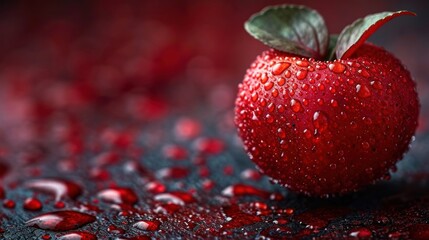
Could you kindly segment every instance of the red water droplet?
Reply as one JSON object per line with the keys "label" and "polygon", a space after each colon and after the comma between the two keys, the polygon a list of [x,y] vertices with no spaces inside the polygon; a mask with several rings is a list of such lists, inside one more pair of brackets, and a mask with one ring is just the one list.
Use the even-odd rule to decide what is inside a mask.
{"label": "red water droplet", "polygon": [[223,141],[213,138],[200,138],[195,141],[193,145],[196,150],[202,153],[209,154],[217,154],[221,153],[224,149],[225,146]]}
{"label": "red water droplet", "polygon": [[262,177],[261,173],[254,169],[246,169],[242,171],[240,175],[241,177],[242,178],[248,180],[259,181]]}
{"label": "red water droplet", "polygon": [[138,201],[138,197],[132,189],[128,188],[119,187],[115,187],[115,188],[106,189],[101,191],[97,194],[98,198],[99,198],[103,201],[111,203],[120,204],[134,205]]}
{"label": "red water droplet", "polygon": [[162,223],[156,220],[142,220],[133,224],[133,228],[134,227],[141,230],[148,231],[156,231],[158,230],[160,225]]}
{"label": "red water droplet", "polygon": [[286,133],[285,132],[282,128],[278,128],[277,132],[279,137],[283,139],[286,137]]}
{"label": "red water droplet", "polygon": [[145,189],[149,192],[155,194],[162,193],[166,191],[166,189],[165,185],[157,181],[153,181],[151,182],[150,182],[145,185]]}
{"label": "red water droplet", "polygon": [[51,238],[52,237],[48,234],[45,234],[41,236],[41,239],[46,240],[50,240]]}
{"label": "red water droplet", "polygon": [[223,207],[223,211],[226,216],[226,221],[222,225],[221,231],[238,228],[252,224],[258,223],[259,222],[263,219],[259,216],[253,215],[243,212],[237,204],[233,204],[233,205]]}
{"label": "red water droplet", "polygon": [[358,84],[356,86],[356,92],[357,92],[359,97],[364,98],[366,98],[371,96],[371,93],[369,89],[366,85],[362,85]]}
{"label": "red water droplet", "polygon": [[158,170],[156,173],[156,176],[160,178],[167,179],[179,179],[187,177],[189,174],[189,169],[185,167],[169,167]]}
{"label": "red water droplet", "polygon": [[285,84],[286,80],[285,78],[281,77],[282,78],[278,78],[277,83],[279,86],[283,86]]}
{"label": "red water droplet", "polygon": [[328,118],[325,113],[324,113],[320,111],[316,111],[313,116],[313,126],[320,132],[321,132],[325,131],[328,127]]}
{"label": "red water droplet", "polygon": [[23,204],[24,209],[31,211],[37,211],[41,209],[42,209],[43,206],[40,200],[36,198],[27,198],[24,202],[24,206]]}
{"label": "red water droplet", "polygon": [[176,123],[175,128],[174,130],[177,137],[183,139],[190,139],[194,138],[200,134],[201,130],[201,123],[196,120],[189,118],[180,118]]}
{"label": "red water droplet", "polygon": [[267,91],[269,91],[274,85],[275,84],[271,81],[264,84],[264,89]]}
{"label": "red water droplet", "polygon": [[167,158],[175,160],[182,160],[187,158],[188,157],[188,153],[186,149],[180,146],[176,145],[167,145],[163,147],[163,155]]}
{"label": "red water droplet", "polygon": [[47,193],[55,195],[55,200],[57,201],[65,197],[67,197],[71,199],[75,199],[82,194],[82,188],[77,184],[73,182],[68,180],[58,179],[37,179],[35,180],[31,180],[25,183],[25,187],[38,191]]}
{"label": "red water droplet", "polygon": [[122,228],[118,227],[114,225],[110,225],[109,227],[108,225],[107,231],[111,233],[118,234],[124,234],[126,231]]}
{"label": "red water droplet", "polygon": [[265,116],[266,118],[267,123],[273,123],[274,121],[274,117],[270,114],[268,114]]}
{"label": "red water droplet", "polygon": [[15,208],[16,204],[13,200],[7,199],[6,198],[3,202],[3,206],[6,208],[13,209],[11,208]]}
{"label": "red water droplet", "polygon": [[298,80],[302,80],[306,78],[307,74],[307,70],[306,70],[300,69],[302,70],[298,70],[296,74],[296,76]]}
{"label": "red water droplet", "polygon": [[328,68],[333,72],[339,74],[339,73],[343,73],[345,71],[346,67],[345,65],[339,62],[335,62],[330,64],[329,64]]}
{"label": "red water droplet", "polygon": [[270,193],[252,186],[243,184],[237,184],[229,186],[222,191],[222,195],[232,197],[249,196],[253,195],[254,196],[258,196],[264,198],[268,198],[270,195]]}
{"label": "red water droplet", "polygon": [[363,69],[359,70],[358,69],[358,73],[359,73],[366,78],[370,77],[370,75],[367,70]]}
{"label": "red water droplet", "polygon": [[65,203],[61,201],[59,201],[55,203],[54,206],[55,208],[60,209],[64,208],[65,207]]}
{"label": "red water droplet", "polygon": [[184,205],[188,203],[191,203],[195,201],[195,199],[192,194],[185,192],[181,192],[175,191],[177,192],[171,192],[158,194],[154,196],[154,200],[162,202],[171,203],[178,205]]}
{"label": "red water droplet", "polygon": [[288,67],[289,69],[290,63],[286,62],[279,62],[281,63],[276,63],[272,68],[272,74],[275,75],[279,75],[283,73]]}
{"label": "red water droplet", "polygon": [[87,232],[82,232],[78,231],[80,232],[74,232],[68,233],[57,238],[59,240],[97,240],[96,234],[95,236],[94,234]]}
{"label": "red water droplet", "polygon": [[268,81],[268,78],[266,74],[264,74],[266,73],[262,74],[261,79],[261,83],[264,84]]}
{"label": "red water droplet", "polygon": [[360,228],[360,229],[352,231],[349,235],[353,237],[362,238],[368,238],[372,236],[372,232],[368,229],[364,228]]}
{"label": "red water droplet", "polygon": [[297,63],[295,64],[301,67],[308,67],[309,66],[309,62],[305,60],[298,60],[294,63]]}
{"label": "red water droplet", "polygon": [[302,109],[302,105],[301,104],[298,100],[293,99],[290,101],[290,105],[291,107],[293,112],[298,112]]}
{"label": "red water droplet", "polygon": [[94,222],[96,219],[94,216],[76,211],[68,211],[59,211],[47,213],[37,216],[29,220],[25,224],[28,226],[35,227],[41,229],[55,231],[64,231],[73,230],[90,223]]}

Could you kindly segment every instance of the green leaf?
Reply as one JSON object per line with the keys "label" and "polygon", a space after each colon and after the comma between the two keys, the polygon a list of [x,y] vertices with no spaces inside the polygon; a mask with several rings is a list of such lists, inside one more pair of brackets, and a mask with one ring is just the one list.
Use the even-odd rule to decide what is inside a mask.
{"label": "green leaf", "polygon": [[373,14],[357,20],[350,25],[346,26],[340,34],[337,41],[336,50],[336,55],[337,59],[345,59],[351,56],[376,30],[389,21],[396,17],[406,15],[410,15],[415,16],[416,14],[412,12],[408,11],[399,11],[395,12],[384,12]]}
{"label": "green leaf", "polygon": [[326,54],[328,46],[328,31],[322,16],[316,11],[303,6],[293,5],[279,5],[265,8],[260,12],[252,16],[245,24],[245,28],[248,33],[258,40],[271,47],[278,50],[306,57],[311,57],[317,59],[322,59]]}

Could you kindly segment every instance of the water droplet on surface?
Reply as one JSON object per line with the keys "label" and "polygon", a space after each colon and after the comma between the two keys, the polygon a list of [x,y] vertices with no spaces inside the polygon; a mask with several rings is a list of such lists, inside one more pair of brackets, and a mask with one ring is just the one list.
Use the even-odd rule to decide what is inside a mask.
{"label": "water droplet on surface", "polygon": [[270,193],[252,186],[244,184],[237,184],[229,186],[222,191],[222,195],[230,197],[249,196],[259,196],[265,198],[269,197]]}
{"label": "water droplet on surface", "polygon": [[75,211],[58,211],[56,212],[52,212],[43,214],[35,217],[29,220],[25,223],[27,227],[28,226],[35,227],[41,229],[55,231],[64,231],[73,230],[90,223],[94,222],[96,219],[94,216],[87,214]]}
{"label": "water droplet on surface", "polygon": [[148,231],[154,231],[158,230],[160,225],[162,223],[156,220],[142,220],[133,224],[133,227],[141,230]]}
{"label": "water droplet on surface", "polygon": [[179,179],[187,177],[189,175],[189,171],[188,168],[184,167],[180,167],[179,166],[175,167],[169,167],[160,169],[156,172],[156,176],[159,178],[166,179]]}
{"label": "water droplet on surface", "polygon": [[58,237],[57,239],[60,240],[97,240],[96,234],[95,236],[94,234],[87,232],[72,232]]}
{"label": "water droplet on surface", "polygon": [[15,208],[16,204],[15,201],[9,199],[5,199],[3,202],[3,207],[10,209],[11,209]]}
{"label": "water droplet on surface", "polygon": [[183,206],[184,205],[187,203],[191,203],[195,201],[195,199],[192,194],[185,192],[179,192],[175,191],[177,192],[171,192],[158,194],[154,196],[154,200],[162,202],[172,203],[174,204]]}
{"label": "water droplet on surface", "polygon": [[77,184],[73,182],[68,180],[58,179],[37,179],[35,180],[31,180],[25,183],[24,186],[31,189],[38,191],[47,193],[55,195],[55,200],[58,201],[63,198],[67,197],[71,199],[75,199],[82,194],[82,188]]}
{"label": "water droplet on surface", "polygon": [[268,81],[265,85],[264,83],[264,88],[267,92],[268,91],[271,89],[273,89],[271,88],[275,85],[274,84],[271,80],[269,83]]}
{"label": "water droplet on surface", "polygon": [[368,238],[372,236],[372,232],[368,229],[364,228],[362,228],[351,232],[351,233],[348,235],[352,237],[363,238]]}
{"label": "water droplet on surface", "polygon": [[107,189],[100,191],[97,195],[97,197],[101,199],[102,201],[110,203],[121,204],[133,205],[138,202],[138,198],[137,196],[132,189],[128,188],[116,187],[114,188]]}
{"label": "water droplet on surface", "polygon": [[27,198],[24,202],[23,208],[26,210],[32,211],[36,211],[41,210],[43,206],[40,200],[36,198]]}
{"label": "water droplet on surface", "polygon": [[309,66],[309,62],[305,60],[298,60],[294,63],[297,63],[295,64],[301,67],[308,67]]}

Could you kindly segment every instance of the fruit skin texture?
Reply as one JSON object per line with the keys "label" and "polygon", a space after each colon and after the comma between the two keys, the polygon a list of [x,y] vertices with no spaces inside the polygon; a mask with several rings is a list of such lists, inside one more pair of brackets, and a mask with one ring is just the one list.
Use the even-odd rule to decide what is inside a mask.
{"label": "fruit skin texture", "polygon": [[407,150],[417,125],[419,106],[415,85],[409,73],[395,57],[383,49],[365,42],[349,59],[322,62],[297,56],[271,49],[262,53],[249,68],[242,83],[236,100],[235,121],[239,134],[250,157],[262,172],[271,177],[273,181],[287,187],[293,191],[312,196],[329,196],[354,191],[375,181],[389,176],[389,169],[393,168]]}

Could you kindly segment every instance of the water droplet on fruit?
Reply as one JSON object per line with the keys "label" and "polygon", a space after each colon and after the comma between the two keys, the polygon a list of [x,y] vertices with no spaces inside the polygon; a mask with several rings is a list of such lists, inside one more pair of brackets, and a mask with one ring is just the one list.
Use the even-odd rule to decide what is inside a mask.
{"label": "water droplet on fruit", "polygon": [[345,71],[346,67],[345,65],[339,62],[335,62],[330,64],[329,64],[328,68],[333,72],[339,74],[339,73],[343,73]]}
{"label": "water droplet on fruit", "polygon": [[296,60],[296,65],[297,65],[301,67],[308,67],[309,66],[309,62],[305,60],[298,60],[297,62]]}
{"label": "water droplet on fruit", "polygon": [[264,84],[264,89],[267,91],[271,89],[274,85],[275,84],[271,81]]}
{"label": "water droplet on fruit", "polygon": [[155,220],[142,220],[133,224],[133,227],[141,230],[148,231],[154,231],[158,230],[161,223],[159,221]]}
{"label": "water droplet on fruit", "polygon": [[150,182],[145,185],[145,189],[149,192],[155,194],[161,193],[165,192],[166,188],[165,185],[157,181],[153,181],[151,182]]}
{"label": "water droplet on fruit", "polygon": [[57,238],[59,240],[97,240],[96,234],[95,236],[94,234],[87,232],[70,232],[72,233],[68,233]]}
{"label": "water droplet on fruit", "polygon": [[277,83],[279,86],[283,86],[285,84],[286,80],[285,78],[281,77],[282,78],[278,78]]}
{"label": "water droplet on fruit", "polygon": [[97,219],[94,216],[87,214],[75,211],[58,211],[56,212],[52,212],[43,214],[35,217],[29,220],[25,223],[27,227],[28,226],[35,227],[40,229],[56,231],[64,231],[73,230],[85,225],[93,222]]}
{"label": "water droplet on fruit", "polygon": [[360,73],[363,77],[367,78],[371,76],[370,75],[367,70],[363,69],[359,70],[358,69],[358,73]]}
{"label": "water droplet on fruit", "polygon": [[302,80],[306,78],[307,74],[307,70],[306,70],[300,69],[302,70],[298,70],[296,74],[296,76],[298,80]]}
{"label": "water droplet on fruit", "polygon": [[371,81],[370,84],[373,88],[380,90],[383,88],[382,83],[379,81]]}
{"label": "water droplet on fruit", "polygon": [[278,131],[278,136],[283,139],[286,137],[286,133],[285,132],[282,128],[278,128],[277,133]]}
{"label": "water droplet on fruit", "polygon": [[116,187],[114,188],[106,189],[99,192],[97,195],[101,200],[109,203],[122,204],[132,205],[136,203],[137,203],[138,199],[137,195],[135,194],[133,190],[129,188]]}
{"label": "water droplet on fruit", "polygon": [[272,115],[268,114],[267,113],[266,118],[268,123],[273,123],[274,121],[274,117]]}
{"label": "water droplet on fruit", "polygon": [[64,197],[67,197],[71,199],[76,199],[83,192],[80,186],[73,182],[68,180],[58,179],[39,179],[35,180],[31,180],[25,183],[25,187],[38,191],[47,193],[55,195],[55,200],[58,201]]}
{"label": "water droplet on fruit", "polygon": [[357,84],[356,87],[356,92],[357,92],[359,97],[364,98],[370,97],[371,95],[371,93],[368,87],[364,85]]}
{"label": "water droplet on fruit", "polygon": [[279,62],[281,63],[276,63],[272,68],[272,74],[275,75],[279,75],[283,73],[290,65],[290,63],[286,62]]}
{"label": "water droplet on fruit", "polygon": [[42,209],[43,206],[40,200],[36,198],[27,198],[24,202],[23,208],[26,210],[33,211],[37,211],[41,209]]}
{"label": "water droplet on fruit", "polygon": [[328,118],[325,113],[320,111],[316,111],[313,115],[313,125],[318,131],[318,132],[322,133],[324,131],[328,128]]}
{"label": "water droplet on fruit", "polygon": [[293,112],[299,112],[302,108],[301,103],[297,100],[293,99],[290,101],[290,105],[291,107]]}
{"label": "water droplet on fruit", "polygon": [[260,80],[261,78],[261,83],[264,84],[268,81],[268,78],[266,74],[265,73],[261,75]]}

